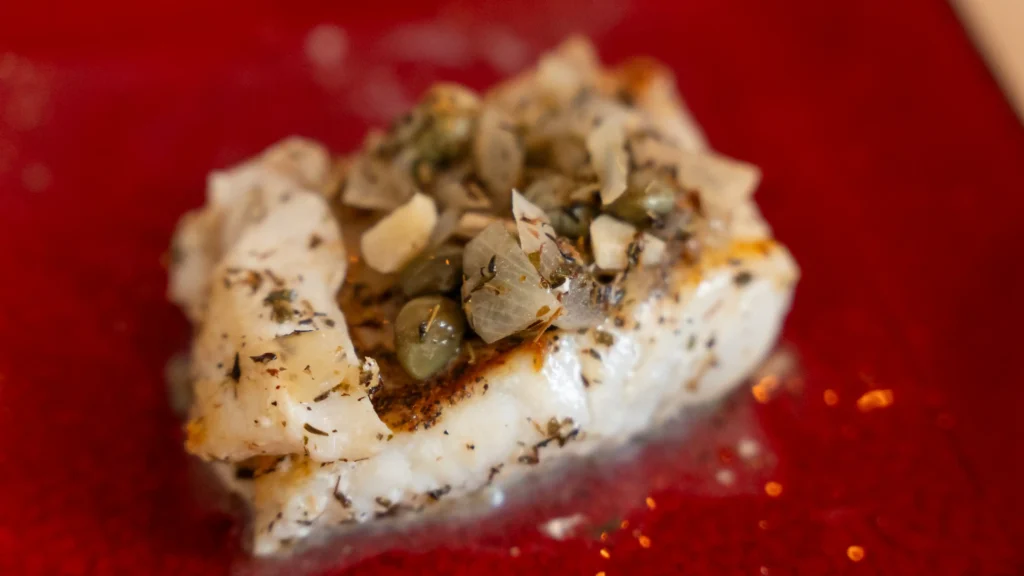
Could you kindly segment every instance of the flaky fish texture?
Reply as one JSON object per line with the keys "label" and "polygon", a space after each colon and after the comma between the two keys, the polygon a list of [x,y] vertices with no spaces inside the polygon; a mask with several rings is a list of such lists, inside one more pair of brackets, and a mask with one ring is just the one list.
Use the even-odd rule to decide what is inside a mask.
{"label": "flaky fish texture", "polygon": [[[390,343],[389,327],[349,317],[368,308],[343,297],[355,274],[387,280],[393,261],[375,239],[373,247],[388,263],[384,274],[370,270],[360,260],[360,234],[368,225],[339,206],[345,197],[362,203],[386,200],[388,211],[407,204],[421,186],[401,172],[387,179],[349,176],[350,194],[336,192],[345,169],[368,164],[364,157],[335,161],[315,142],[294,138],[277,144],[250,162],[210,175],[206,205],[183,218],[175,235],[169,294],[193,322],[192,399],[187,426],[187,451],[213,463],[226,484],[251,505],[255,554],[267,554],[338,525],[368,522],[402,513],[428,513],[439,501],[463,498],[486,487],[505,486],[569,456],[610,449],[678,414],[682,407],[718,399],[739,383],[763,360],[776,341],[800,274],[788,251],[773,239],[752,198],[761,175],[755,167],[711,152],[664,71],[648,63],[611,72],[601,71],[588,44],[574,39],[543,58],[537,68],[502,85],[477,102],[467,97],[464,105],[484,107],[478,123],[531,122],[555,133],[572,133],[597,202],[610,206],[628,190],[630,174],[648,165],[667,165],[682,188],[695,195],[700,219],[688,232],[701,241],[701,249],[673,259],[668,256],[690,246],[649,237],[651,263],[628,255],[630,239],[640,237],[631,224],[603,215],[592,223],[596,261],[616,276],[614,303],[586,327],[559,328],[555,316],[535,334],[499,346],[463,347],[467,362],[426,382],[398,386],[388,375],[400,370],[388,345],[371,344],[375,336]],[[441,215],[431,214],[432,243],[446,221],[453,225],[446,237],[458,234],[455,223],[475,213],[465,202],[499,204],[512,199],[494,193],[524,183],[522,158],[510,172],[489,163],[488,154],[522,154],[513,140],[495,134],[478,137],[464,153],[477,156],[480,191],[453,200],[435,189]],[[581,85],[601,87],[612,81],[632,87],[627,106],[596,99],[555,123],[544,119],[544,102],[581,100]],[[650,126],[660,127],[662,135],[640,140],[627,139]],[[378,194],[369,185],[390,186],[401,179],[401,185]],[[574,162],[572,149],[553,162]],[[418,231],[417,244],[426,244],[426,232]]]}

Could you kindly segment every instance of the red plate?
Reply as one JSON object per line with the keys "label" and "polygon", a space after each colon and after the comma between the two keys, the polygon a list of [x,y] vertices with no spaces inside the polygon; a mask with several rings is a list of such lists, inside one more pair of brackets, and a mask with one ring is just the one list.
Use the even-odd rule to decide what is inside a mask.
{"label": "red plate", "polygon": [[[187,343],[187,325],[164,298],[166,277],[159,263],[177,216],[200,203],[205,172],[236,162],[291,132],[317,137],[341,152],[357,144],[362,132],[440,77],[483,87],[575,29],[592,35],[607,61],[645,52],[672,65],[688,101],[718,150],[762,165],[766,177],[758,197],[778,236],[791,247],[805,274],[783,339],[799,354],[803,371],[762,404],[742,389],[726,417],[706,419],[686,444],[660,448],[642,459],[643,490],[623,490],[636,474],[604,479],[609,500],[629,493],[626,530],[611,522],[603,542],[590,528],[561,543],[542,536],[530,525],[425,549],[414,544],[361,561],[352,573],[520,574],[1024,574],[1020,335],[1024,322],[1020,252],[1024,242],[1024,132],[945,3],[926,0],[768,3],[737,0],[616,3],[602,0],[579,9],[553,3],[433,6],[422,2],[329,9],[326,3],[204,12],[206,3],[179,2],[157,15],[131,1],[104,10],[90,2],[61,11],[42,3],[21,3],[21,14],[0,15],[0,500],[0,572],[7,574],[217,574],[243,566],[234,521],[197,497],[177,422],[167,408],[162,373],[166,359]],[[753,460],[739,455],[744,435],[761,449]]]}

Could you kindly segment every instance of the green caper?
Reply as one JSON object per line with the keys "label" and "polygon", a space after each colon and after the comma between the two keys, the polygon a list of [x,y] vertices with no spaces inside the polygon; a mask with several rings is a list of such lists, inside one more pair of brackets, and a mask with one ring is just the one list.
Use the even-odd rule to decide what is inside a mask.
{"label": "green caper", "polygon": [[636,225],[646,225],[652,217],[662,216],[671,212],[675,205],[675,198],[676,190],[668,183],[660,179],[653,179],[643,185],[636,183],[631,183],[624,194],[609,206],[607,210],[611,214]]}
{"label": "green caper", "polygon": [[427,116],[419,110],[414,109],[394,121],[391,126],[390,130],[390,134],[394,141],[398,143],[403,143],[412,140],[422,129],[426,121]]}
{"label": "green caper", "polygon": [[422,158],[431,162],[437,163],[453,159],[465,153],[468,149],[473,129],[473,118],[467,115],[439,115],[431,118],[425,127],[418,135],[416,141],[416,147]]}
{"label": "green caper", "polygon": [[410,301],[403,306],[395,322],[395,345],[398,361],[408,374],[420,380],[425,379],[441,370],[458,354],[465,329],[465,322],[462,309],[455,301],[439,296],[424,296]]}
{"label": "green caper", "polygon": [[450,292],[460,285],[462,274],[463,248],[452,245],[445,245],[415,259],[403,269],[400,275],[399,283],[405,295],[409,298],[427,294],[438,294]]}
{"label": "green caper", "polygon": [[589,232],[589,227],[591,222],[597,214],[594,207],[584,204],[575,204],[562,209],[548,211],[547,214],[555,230],[559,235],[574,239],[586,236]]}
{"label": "green caper", "polygon": [[576,184],[572,179],[560,174],[548,172],[535,171],[531,174],[527,174],[527,178],[532,181],[523,191],[524,197],[537,207],[546,211],[558,209],[567,206],[570,201],[569,196]]}

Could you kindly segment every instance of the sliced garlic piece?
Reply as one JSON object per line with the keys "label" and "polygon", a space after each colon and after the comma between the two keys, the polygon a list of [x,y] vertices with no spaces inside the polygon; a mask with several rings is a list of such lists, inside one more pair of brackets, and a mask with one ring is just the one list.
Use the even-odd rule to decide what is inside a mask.
{"label": "sliced garlic piece", "polygon": [[406,203],[395,210],[364,233],[361,239],[361,251],[367,265],[377,272],[386,273],[397,272],[426,247],[438,218],[437,211],[434,201],[426,195],[417,193]]}
{"label": "sliced garlic piece", "polygon": [[[607,270],[622,270],[626,268],[629,261],[628,252],[631,244],[637,239],[637,229],[633,226],[607,215],[601,215],[591,223],[591,240],[595,262],[599,268]],[[665,251],[665,242],[647,233],[643,233],[639,238],[641,251],[639,258],[639,263],[644,266],[652,266],[660,263]]]}
{"label": "sliced garlic piece", "polygon": [[607,205],[613,202],[624,193],[627,187],[628,165],[628,157],[625,147],[626,138],[624,125],[619,121],[608,119],[600,126],[589,134],[586,139],[586,147],[590,155],[592,164],[601,182],[601,188],[600,192],[602,204]]}

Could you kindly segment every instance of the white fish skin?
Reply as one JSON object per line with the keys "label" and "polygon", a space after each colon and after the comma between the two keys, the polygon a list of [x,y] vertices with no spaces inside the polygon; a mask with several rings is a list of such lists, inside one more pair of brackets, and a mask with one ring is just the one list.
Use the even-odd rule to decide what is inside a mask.
{"label": "white fish skin", "polygon": [[[592,331],[555,332],[536,346],[525,345],[505,355],[504,361],[477,374],[483,379],[469,383],[469,395],[443,411],[430,427],[398,432],[366,461],[320,464],[307,457],[289,457],[278,464],[276,470],[253,480],[228,480],[252,500],[256,554],[277,553],[283,541],[301,538],[339,524],[371,521],[379,515],[400,510],[428,510],[439,499],[461,498],[488,486],[502,486],[547,468],[559,457],[608,449],[678,413],[684,406],[716,400],[743,380],[770,351],[790,304],[798,272],[786,248],[768,240],[734,245],[722,253],[706,256],[697,272],[680,269],[672,271],[665,291],[653,290],[648,297],[629,303],[630,294],[647,294],[642,285],[628,291],[623,310]],[[740,265],[726,263],[730,259],[740,259]]]}

